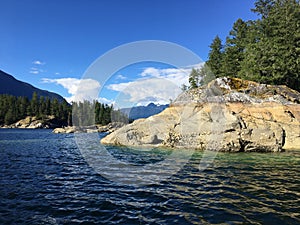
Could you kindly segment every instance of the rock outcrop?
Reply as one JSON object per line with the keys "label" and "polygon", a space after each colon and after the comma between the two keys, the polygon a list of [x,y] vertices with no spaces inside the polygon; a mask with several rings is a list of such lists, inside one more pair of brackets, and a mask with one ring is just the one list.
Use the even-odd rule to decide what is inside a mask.
{"label": "rock outcrop", "polygon": [[51,129],[63,126],[65,125],[65,122],[57,119],[53,116],[48,116],[42,119],[40,119],[34,116],[27,116],[27,117],[13,124],[9,125],[3,126],[3,128],[19,128],[38,129]]}
{"label": "rock outcrop", "polygon": [[111,133],[125,125],[124,123],[120,122],[113,122],[106,125],[100,126],[102,125],[88,126],[83,127],[71,126],[63,127],[54,129],[53,132],[54,133],[98,133],[96,132],[105,133]]}
{"label": "rock outcrop", "polygon": [[299,93],[285,86],[266,85],[234,78],[218,78],[205,86],[182,93],[173,103],[172,105],[159,114],[153,116],[146,119],[140,119],[117,130],[101,140],[103,144],[134,146],[140,147],[149,146],[180,148],[184,148],[207,149],[216,151],[237,152],[278,152],[287,149],[300,149],[300,104],[299,106],[300,97]]}

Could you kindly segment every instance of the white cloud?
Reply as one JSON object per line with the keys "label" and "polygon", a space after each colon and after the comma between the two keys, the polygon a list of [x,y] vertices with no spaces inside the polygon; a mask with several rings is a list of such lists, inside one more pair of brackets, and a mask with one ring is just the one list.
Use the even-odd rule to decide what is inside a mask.
{"label": "white cloud", "polygon": [[149,78],[147,79],[142,79],[132,82],[123,83],[117,84],[112,84],[108,86],[109,89],[121,92],[120,93],[115,100],[116,104],[121,106],[126,104],[124,102],[127,98],[127,104],[139,105],[146,105],[152,102],[158,104],[166,104],[170,102],[170,98],[174,100],[181,92],[181,89],[174,83],[166,79],[158,78]]}
{"label": "white cloud", "polygon": [[66,97],[67,102],[78,101],[88,100],[91,101],[97,99],[100,88],[100,84],[98,81],[91,79],[85,79],[67,78],[53,79],[43,78],[42,81],[44,83],[54,83],[62,86],[66,89],[70,95],[71,93],[71,97]]}
{"label": "white cloud", "polygon": [[183,84],[188,85],[188,78],[192,68],[201,68],[203,65],[203,63],[198,63],[200,64],[192,65],[187,67],[181,68],[173,68],[159,69],[151,67],[144,69],[144,70],[140,75],[143,77],[153,77],[165,79],[169,80],[169,81],[173,82],[180,87]]}
{"label": "white cloud", "polygon": [[125,83],[111,84],[107,86],[108,89],[120,92],[125,90],[129,85],[134,84],[134,82],[127,82]]}
{"label": "white cloud", "polygon": [[39,68],[39,67],[46,64],[44,63],[46,62],[38,61],[40,60],[36,60],[31,63],[35,66],[33,67],[31,67],[29,73],[33,74],[37,74],[42,73],[45,71]]}
{"label": "white cloud", "polygon": [[40,60],[36,60],[32,62],[34,65],[45,65],[45,62],[39,61]]}
{"label": "white cloud", "polygon": [[97,100],[102,103],[110,105],[114,105],[115,103],[115,101],[108,99],[104,97],[99,97]]}
{"label": "white cloud", "polygon": [[[174,100],[181,92],[181,88],[182,84],[188,85],[188,78],[192,68],[199,68],[203,66],[203,64],[198,64],[196,65],[190,66],[183,68],[173,68],[159,69],[152,67],[145,68],[140,75],[142,77],[135,81],[118,83],[119,84],[111,84],[107,86],[108,89],[120,92],[118,98],[124,100],[125,96],[127,96],[127,102],[137,105],[146,105],[152,102],[159,104],[165,104],[170,102],[170,99]],[[117,105],[119,100],[116,98]]]}
{"label": "white cloud", "polygon": [[39,74],[41,72],[37,70],[30,70],[29,73],[34,74]]}
{"label": "white cloud", "polygon": [[119,76],[118,74],[116,78],[122,80],[123,80],[127,79],[127,77],[122,75],[123,74],[119,74]]}

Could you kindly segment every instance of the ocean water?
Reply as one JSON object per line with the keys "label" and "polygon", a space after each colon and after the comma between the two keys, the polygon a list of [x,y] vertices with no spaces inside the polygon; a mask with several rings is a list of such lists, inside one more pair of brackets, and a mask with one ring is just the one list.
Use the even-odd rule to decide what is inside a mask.
{"label": "ocean water", "polygon": [[[78,148],[73,134],[52,134],[50,130],[36,130],[0,129],[0,224],[154,224],[300,224],[300,151],[264,154],[248,153],[218,153],[210,165],[205,170],[199,170],[199,163],[203,156],[203,152],[195,152],[182,169],[169,178],[155,184],[142,186],[133,186],[117,183],[104,177],[95,171],[85,159]],[[170,153],[170,150],[139,151],[123,148],[109,147],[109,151],[114,157],[140,165],[161,160]]]}

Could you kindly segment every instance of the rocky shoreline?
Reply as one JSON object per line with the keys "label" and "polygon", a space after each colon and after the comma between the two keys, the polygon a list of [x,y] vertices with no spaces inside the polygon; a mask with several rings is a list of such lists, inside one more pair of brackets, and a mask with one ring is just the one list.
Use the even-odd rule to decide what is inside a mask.
{"label": "rocky shoreline", "polygon": [[125,125],[124,123],[116,122],[109,123],[111,124],[100,126],[102,125],[88,126],[81,127],[71,126],[63,127],[54,129],[53,132],[54,133],[58,134],[59,133],[99,133],[111,133],[115,131]]}
{"label": "rocky shoreline", "polygon": [[95,132],[104,133],[111,133],[125,125],[124,123],[118,122],[112,122],[107,125],[81,126],[83,127],[75,126],[66,126],[52,116],[48,116],[47,118],[42,119],[38,119],[35,117],[27,116],[26,118],[19,121],[13,124],[9,125],[4,125],[0,127],[0,128],[9,129],[13,129],[17,128],[22,129],[53,129],[53,131],[52,132],[57,134],[60,133],[97,133]]}
{"label": "rocky shoreline", "polygon": [[42,119],[40,119],[34,116],[27,116],[27,117],[13,124],[9,125],[4,125],[0,127],[1,128],[11,128],[30,129],[56,129],[54,128],[65,126],[65,123],[57,119],[53,116],[48,116]]}
{"label": "rocky shoreline", "polygon": [[146,119],[140,119],[119,129],[100,140],[102,144],[142,147],[146,146],[180,148],[206,149],[215,151],[232,152],[278,152],[291,149],[300,149],[300,94],[297,92],[285,86],[266,85],[234,78],[218,78],[205,86],[182,93],[173,103],[171,106],[159,114],[153,116]]}

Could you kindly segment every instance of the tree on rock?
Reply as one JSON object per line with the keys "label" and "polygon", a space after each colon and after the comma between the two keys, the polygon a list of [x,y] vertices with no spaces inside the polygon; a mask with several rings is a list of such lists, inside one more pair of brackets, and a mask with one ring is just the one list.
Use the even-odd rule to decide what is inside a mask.
{"label": "tree on rock", "polygon": [[227,36],[224,52],[222,67],[223,74],[226,76],[234,77],[238,77],[239,72],[241,69],[241,62],[243,61],[244,57],[244,52],[246,47],[247,27],[248,29],[247,23],[242,20],[243,19],[238,19],[234,24],[232,29],[230,32],[228,38]]}
{"label": "tree on rock", "polygon": [[199,69],[197,69],[193,68],[189,76],[189,80],[190,88],[192,89],[196,88],[200,86],[201,76],[200,78],[200,73]]}
{"label": "tree on rock", "polygon": [[206,63],[207,66],[210,67],[211,71],[214,73],[215,77],[218,77],[223,76],[222,66],[223,62],[223,47],[221,39],[219,37],[217,35],[210,46],[209,58],[207,62]]}

